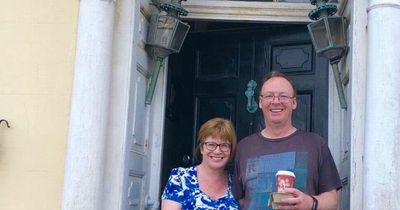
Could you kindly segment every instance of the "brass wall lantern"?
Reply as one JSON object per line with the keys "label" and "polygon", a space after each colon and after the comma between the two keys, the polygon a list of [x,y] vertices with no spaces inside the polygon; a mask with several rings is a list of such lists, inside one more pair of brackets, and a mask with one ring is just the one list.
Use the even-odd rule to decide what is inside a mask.
{"label": "brass wall lantern", "polygon": [[339,69],[338,64],[345,53],[348,47],[346,42],[344,21],[344,17],[337,16],[333,16],[337,11],[337,6],[332,3],[327,3],[326,4],[327,0],[310,0],[311,4],[317,6],[308,15],[311,20],[317,20],[307,25],[315,49],[317,54],[326,58],[329,59],[333,72],[341,108],[343,109],[347,109],[347,105],[344,93],[343,86]]}
{"label": "brass wall lantern", "polygon": [[189,30],[190,26],[186,23],[178,19],[179,15],[186,16],[188,12],[181,6],[181,0],[153,0],[154,5],[159,9],[159,13],[153,14],[151,18],[148,30],[148,33],[146,49],[152,55],[154,62],[153,70],[149,85],[146,94],[145,104],[151,104],[155,89],[156,84],[160,69],[162,67],[164,59],[172,53],[179,53],[180,49]]}

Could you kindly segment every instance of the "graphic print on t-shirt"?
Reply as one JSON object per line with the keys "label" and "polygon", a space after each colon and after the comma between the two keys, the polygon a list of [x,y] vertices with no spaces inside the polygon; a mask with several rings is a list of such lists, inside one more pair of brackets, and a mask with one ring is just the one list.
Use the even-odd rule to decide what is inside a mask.
{"label": "graphic print on t-shirt", "polygon": [[276,191],[276,180],[275,175],[278,170],[288,170],[294,172],[296,177],[294,187],[304,192],[306,190],[307,174],[307,162],[308,152],[287,152],[281,153],[261,156],[254,158],[248,159],[246,166],[246,183],[249,190],[251,200],[250,202],[249,209],[273,209],[267,205],[271,193]]}

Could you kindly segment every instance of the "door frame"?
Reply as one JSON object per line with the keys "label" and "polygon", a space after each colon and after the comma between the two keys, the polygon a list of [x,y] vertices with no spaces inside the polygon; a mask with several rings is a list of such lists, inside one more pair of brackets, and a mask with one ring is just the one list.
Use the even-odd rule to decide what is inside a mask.
{"label": "door frame", "polygon": [[[188,2],[182,2],[183,7],[188,10],[189,14],[185,17],[180,17],[184,20],[199,21],[234,21],[275,23],[290,24],[309,23],[308,13],[315,7],[307,3],[290,3],[268,2],[223,1],[219,0],[192,0]],[[342,119],[339,105],[339,101],[336,95],[334,82],[332,73],[329,66],[329,76],[328,95],[329,99],[328,106],[328,143],[335,161],[339,163],[341,155],[341,149],[340,140],[343,136],[341,124]],[[156,91],[157,97],[165,99],[166,95],[167,83],[163,82],[161,88]],[[153,128],[160,131],[161,139],[164,133],[163,124],[158,121],[150,123],[154,126]],[[160,146],[152,149],[157,149],[151,153],[155,154],[162,154],[163,150],[162,141]],[[161,167],[152,168],[151,174],[161,174]],[[153,183],[152,189],[156,189],[157,184],[160,185],[160,179],[157,177],[157,181]],[[165,110],[166,103],[158,103],[154,106],[162,106],[161,110]],[[157,160],[161,162],[161,156],[157,155],[157,157],[151,157],[152,160]],[[166,78],[168,72],[167,65],[165,65],[165,69],[164,82]],[[162,122],[164,122],[165,117],[163,112]],[[158,198],[161,196],[159,191]],[[332,132],[334,131],[341,131],[339,132]]]}

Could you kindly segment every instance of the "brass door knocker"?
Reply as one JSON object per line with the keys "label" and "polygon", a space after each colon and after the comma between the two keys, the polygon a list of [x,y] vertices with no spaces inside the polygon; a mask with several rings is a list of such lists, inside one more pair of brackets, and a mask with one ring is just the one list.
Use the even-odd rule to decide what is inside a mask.
{"label": "brass door knocker", "polygon": [[248,100],[246,108],[249,113],[253,113],[256,112],[258,107],[256,102],[254,98],[254,91],[257,85],[257,84],[254,80],[250,80],[247,85],[247,91],[246,89],[245,94]]}

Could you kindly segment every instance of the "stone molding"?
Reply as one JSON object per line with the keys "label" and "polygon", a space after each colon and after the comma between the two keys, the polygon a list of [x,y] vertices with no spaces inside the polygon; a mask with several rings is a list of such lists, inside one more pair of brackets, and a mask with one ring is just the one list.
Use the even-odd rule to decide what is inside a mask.
{"label": "stone molding", "polygon": [[229,1],[207,0],[190,0],[182,2],[183,7],[189,12],[188,16],[180,18],[187,20],[209,20],[238,21],[245,22],[249,21],[256,22],[280,22],[303,23],[309,23],[308,13],[316,6],[310,4],[300,3],[265,2],[239,1]]}

